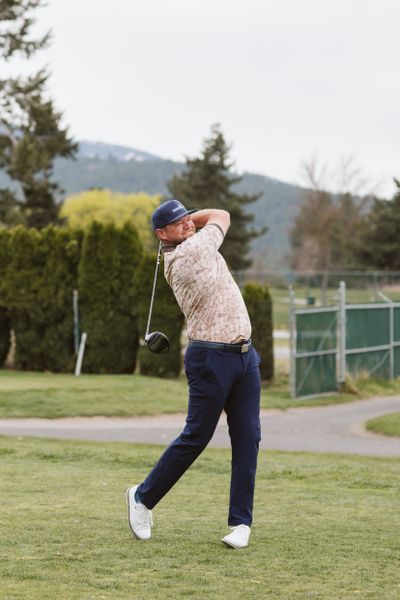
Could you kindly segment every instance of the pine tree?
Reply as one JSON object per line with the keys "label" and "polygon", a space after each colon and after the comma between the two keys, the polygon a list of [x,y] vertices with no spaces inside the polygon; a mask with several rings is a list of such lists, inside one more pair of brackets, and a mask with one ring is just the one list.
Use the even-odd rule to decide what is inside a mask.
{"label": "pine tree", "polygon": [[[0,80],[0,168],[4,169],[10,178],[18,184],[19,192],[8,189],[0,190],[0,220],[5,224],[13,224],[19,220],[30,226],[41,228],[57,220],[57,212],[56,195],[60,190],[58,185],[52,180],[54,159],[58,156],[67,157],[73,156],[77,147],[68,136],[67,129],[60,126],[61,114],[55,108],[52,100],[47,97],[45,89],[49,75],[44,69],[27,78],[17,77]],[[46,46],[49,40],[49,33],[37,40],[30,39],[30,29],[34,22],[31,12],[43,5],[42,0],[2,0],[0,4],[0,23],[4,26],[0,40],[0,57],[7,61],[18,54],[28,58],[36,51]],[[25,214],[18,219],[18,211]]]}
{"label": "pine tree", "polygon": [[363,224],[359,252],[360,259],[366,267],[387,270],[400,270],[400,180],[395,180],[397,190],[391,200],[384,200],[375,198],[374,203]]}
{"label": "pine tree", "polygon": [[232,189],[243,178],[233,175],[230,171],[233,165],[230,161],[229,156],[231,148],[227,144],[221,131],[219,125],[213,125],[210,138],[204,141],[200,157],[192,159],[188,158],[186,162],[187,168],[182,174],[174,176],[168,185],[169,192],[188,208],[217,208],[227,210],[231,216],[231,225],[223,244],[221,251],[229,266],[234,270],[241,270],[250,266],[251,262],[246,256],[249,250],[250,241],[256,236],[262,235],[267,229],[257,231],[253,229],[249,230],[248,225],[254,220],[254,216],[245,212],[243,207],[258,199],[259,195],[236,194]]}

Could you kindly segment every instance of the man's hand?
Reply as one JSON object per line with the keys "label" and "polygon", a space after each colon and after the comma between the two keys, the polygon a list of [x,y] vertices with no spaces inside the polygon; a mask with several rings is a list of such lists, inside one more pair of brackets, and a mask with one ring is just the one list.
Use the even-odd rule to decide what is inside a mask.
{"label": "man's hand", "polygon": [[190,217],[194,224],[196,228],[203,227],[209,223],[214,223],[220,226],[225,236],[230,224],[230,215],[227,211],[219,209],[203,209],[191,214]]}

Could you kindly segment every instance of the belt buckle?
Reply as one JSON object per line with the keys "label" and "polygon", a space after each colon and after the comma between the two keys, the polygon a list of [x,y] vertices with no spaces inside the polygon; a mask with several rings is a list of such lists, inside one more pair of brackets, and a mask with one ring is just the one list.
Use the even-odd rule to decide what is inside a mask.
{"label": "belt buckle", "polygon": [[246,353],[250,350],[249,349],[250,344],[246,343],[241,346],[241,353]]}

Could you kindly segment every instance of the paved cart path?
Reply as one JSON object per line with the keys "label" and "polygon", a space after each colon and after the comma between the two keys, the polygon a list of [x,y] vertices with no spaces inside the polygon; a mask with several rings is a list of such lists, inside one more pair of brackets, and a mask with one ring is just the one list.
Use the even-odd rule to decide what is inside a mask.
{"label": "paved cart path", "polygon": [[[391,397],[375,398],[344,404],[320,407],[294,408],[286,411],[272,410],[263,410],[261,414],[262,430],[261,448],[296,451],[333,452],[380,456],[393,456],[400,457],[400,438],[392,438],[367,432],[364,428],[364,424],[368,419],[388,413],[400,411],[400,395]],[[136,443],[150,443],[166,445],[179,434],[184,424],[185,416],[181,414],[150,417],[123,418],[113,417],[85,417],[54,419],[0,419],[0,435],[32,436],[107,441],[122,441]],[[229,447],[229,436],[225,418],[223,414],[211,443],[215,447]]]}

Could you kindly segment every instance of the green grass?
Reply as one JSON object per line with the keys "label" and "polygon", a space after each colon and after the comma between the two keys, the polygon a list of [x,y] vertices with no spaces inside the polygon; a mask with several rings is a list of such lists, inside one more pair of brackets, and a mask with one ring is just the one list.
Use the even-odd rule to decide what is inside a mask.
{"label": "green grass", "polygon": [[[80,376],[9,371],[2,370],[0,374],[0,418],[22,418],[33,417],[52,418],[101,415],[106,416],[133,416],[185,412],[187,407],[187,382],[183,376],[176,380],[167,380],[137,375],[132,376],[86,375]],[[363,378],[349,384],[344,392],[312,399],[291,399],[289,392],[288,375],[279,371],[273,383],[262,385],[261,406],[265,409],[285,409],[301,406],[316,406],[348,402],[376,395],[400,394],[400,380],[384,381],[376,381]]]}
{"label": "green grass", "polygon": [[9,600],[51,600],[114,599],[167,600],[181,598],[220,600],[228,598],[255,599],[376,599],[395,600],[399,599],[400,513],[398,509],[400,460],[327,454],[261,452],[257,479],[254,520],[250,547],[242,551],[227,550],[218,540],[227,533],[226,518],[229,482],[230,454],[228,450],[207,449],[198,460],[154,511],[155,527],[152,541],[141,542],[134,539],[126,523],[125,488],[143,478],[160,454],[160,448],[125,444],[4,438],[0,439],[2,462],[0,474],[0,498],[2,509],[0,524],[0,597]]}
{"label": "green grass", "polygon": [[367,421],[366,426],[367,429],[374,432],[390,436],[400,436],[400,412],[384,415]]}
{"label": "green grass", "polygon": [[185,411],[187,400],[187,394],[184,380],[164,380],[136,375],[130,376],[84,375],[79,377],[47,373],[25,373],[9,371],[0,371],[0,417],[41,417],[54,418],[68,416],[92,416],[96,415],[113,416],[147,415]]}

